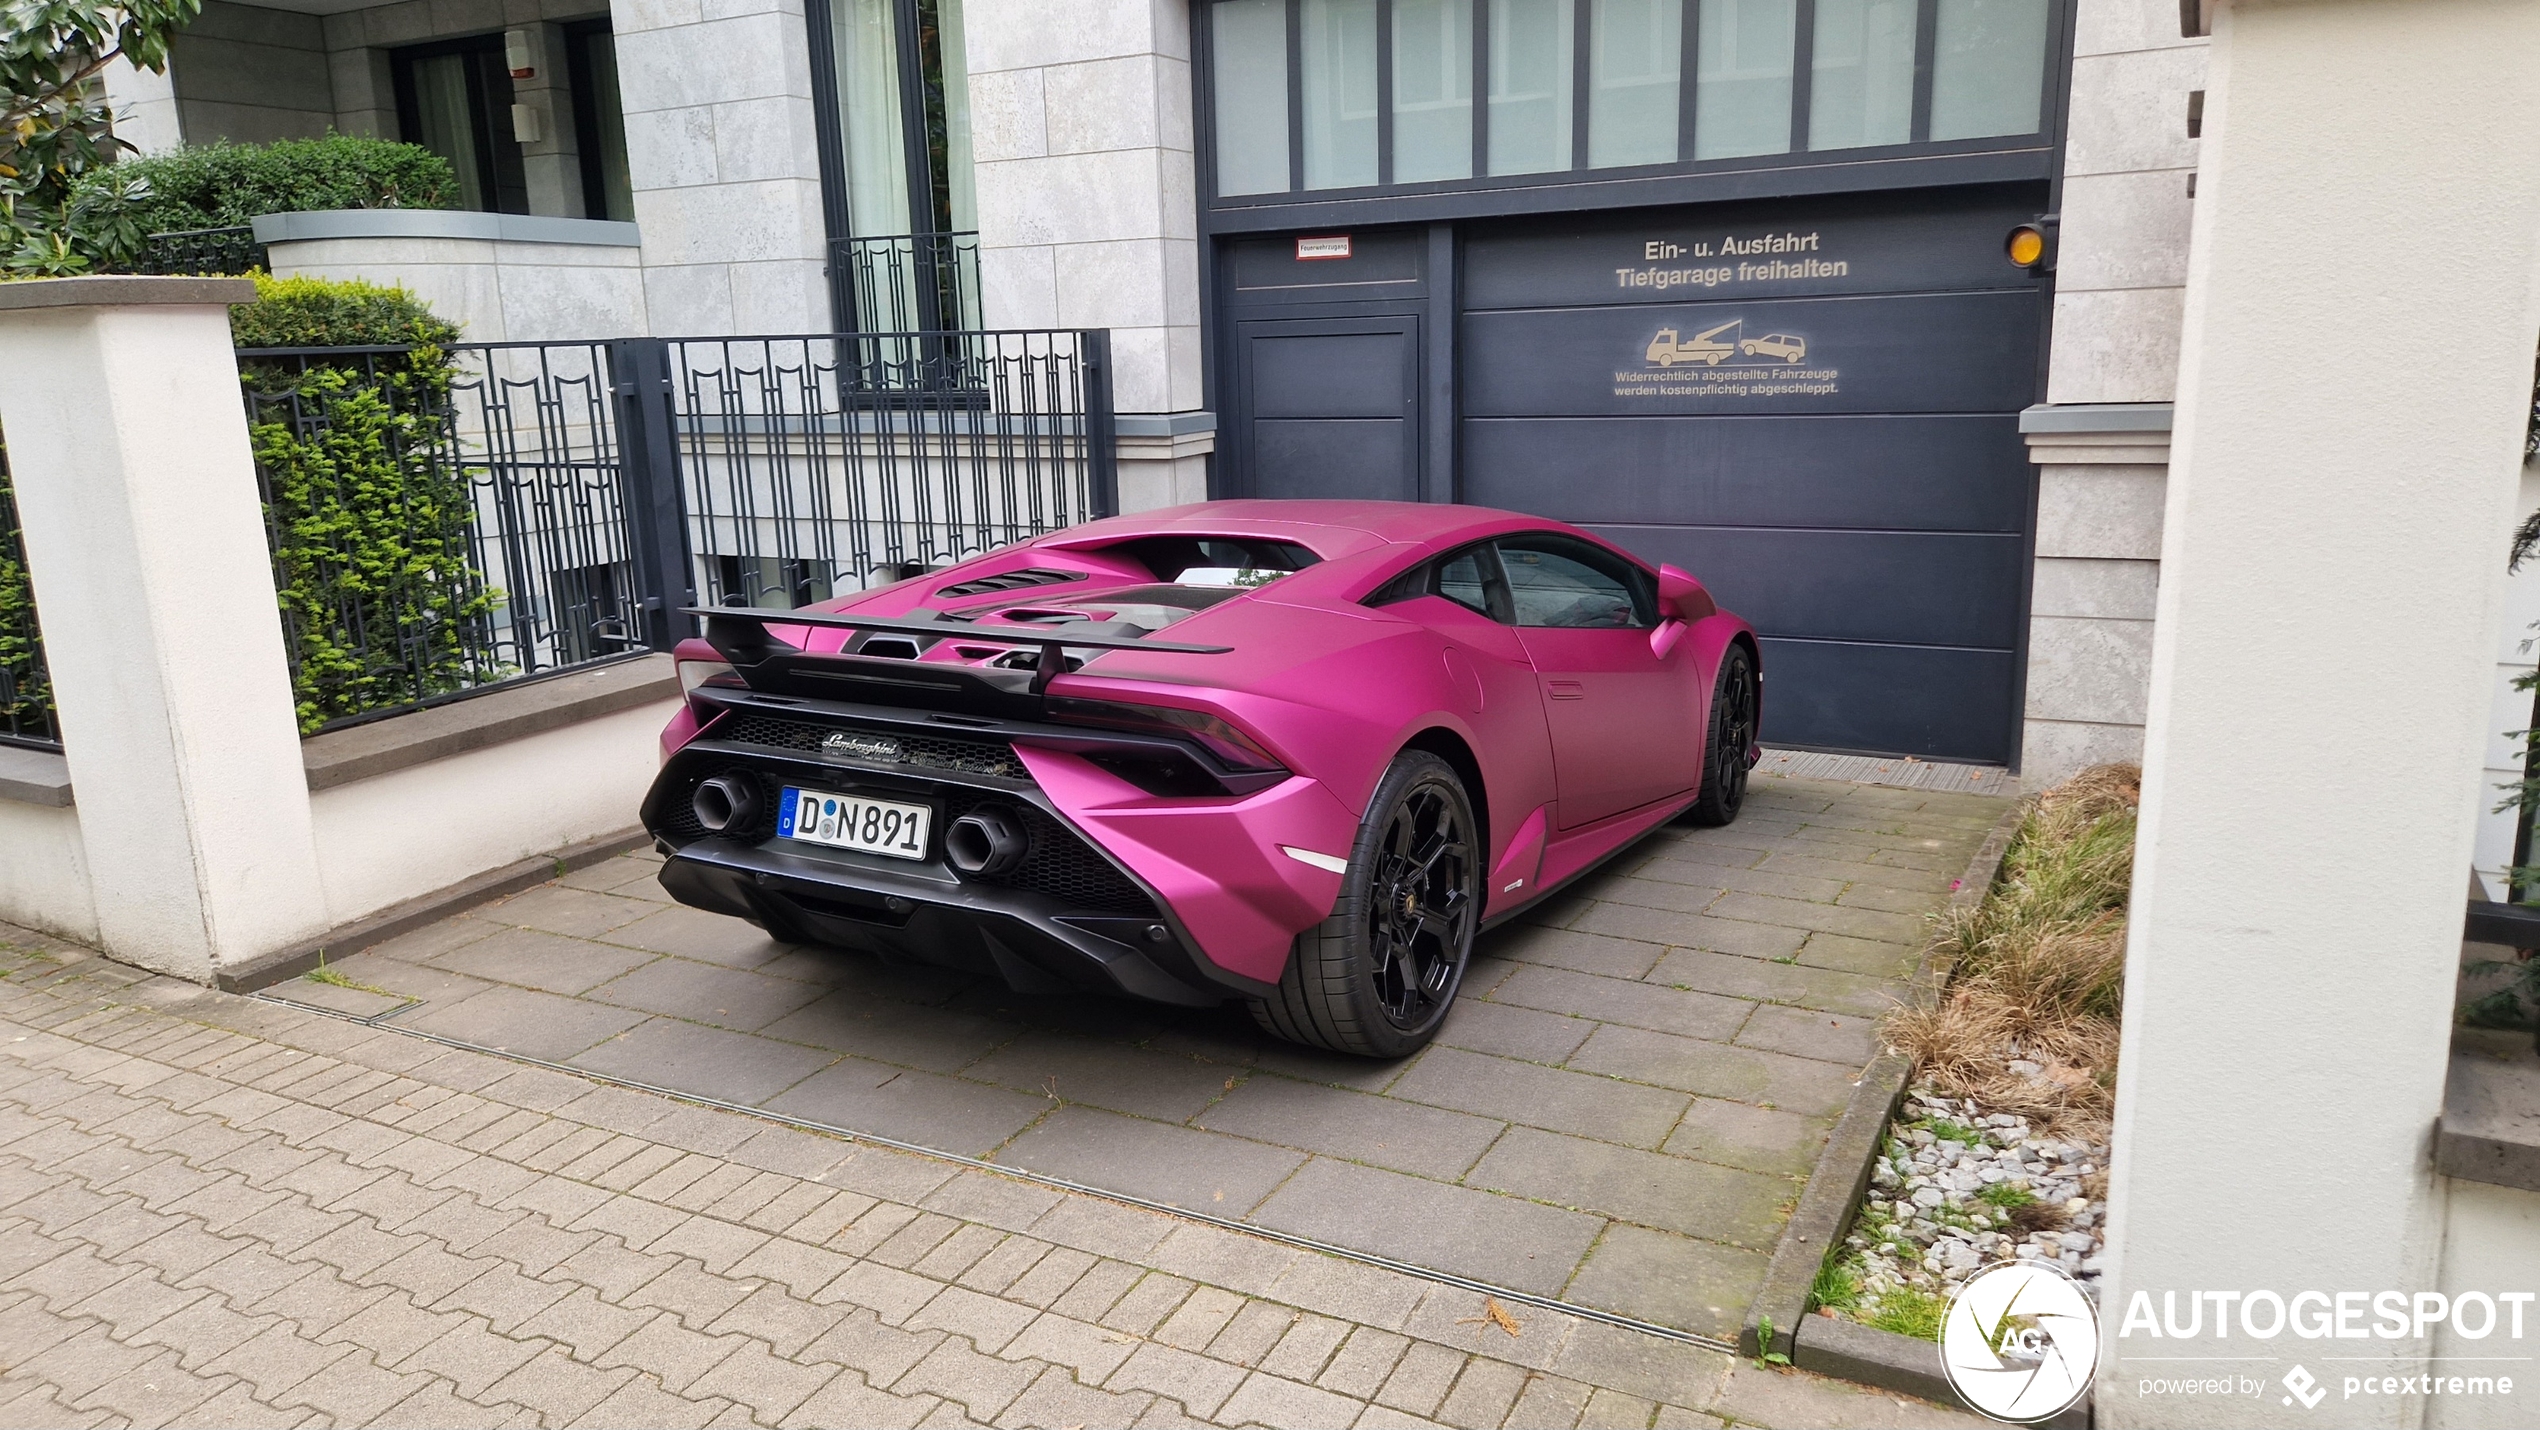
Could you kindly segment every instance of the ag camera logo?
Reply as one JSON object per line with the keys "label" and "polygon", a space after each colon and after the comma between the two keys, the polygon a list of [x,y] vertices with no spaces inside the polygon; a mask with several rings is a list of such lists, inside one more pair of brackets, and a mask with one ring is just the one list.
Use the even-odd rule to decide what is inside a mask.
{"label": "ag camera logo", "polygon": [[2010,1423],[2030,1423],[2051,1418],[2074,1404],[2089,1389],[2099,1349],[2096,1312],[2077,1284],[2057,1267],[2025,1261],[2001,1265],[1966,1282],[1951,1299],[1940,1339],[1941,1356],[1950,1383],[1967,1404],[1991,1418]]}

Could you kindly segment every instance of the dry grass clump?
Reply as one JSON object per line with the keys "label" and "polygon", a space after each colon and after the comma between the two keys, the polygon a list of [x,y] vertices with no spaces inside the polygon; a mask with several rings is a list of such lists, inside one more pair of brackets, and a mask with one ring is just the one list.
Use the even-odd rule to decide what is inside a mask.
{"label": "dry grass clump", "polygon": [[1950,984],[1935,1007],[1897,1009],[1885,1025],[1889,1044],[1918,1060],[1922,1083],[2000,1111],[2022,1115],[2060,1136],[2103,1138],[2113,1097],[2125,934],[2140,774],[2132,764],[2090,768],[2038,797],[2009,846],[1998,882],[1979,905],[1947,917],[1933,935],[1939,952],[1956,964]]}

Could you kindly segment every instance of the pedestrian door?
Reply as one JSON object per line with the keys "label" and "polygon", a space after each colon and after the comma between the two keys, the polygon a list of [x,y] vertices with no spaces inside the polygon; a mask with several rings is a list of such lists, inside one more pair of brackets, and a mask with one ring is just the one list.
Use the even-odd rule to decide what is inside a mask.
{"label": "pedestrian door", "polygon": [[1237,380],[1245,400],[1236,439],[1243,447],[1240,468],[1250,475],[1250,495],[1265,498],[1371,498],[1418,500],[1418,317],[1395,314],[1350,318],[1252,320],[1238,323]]}

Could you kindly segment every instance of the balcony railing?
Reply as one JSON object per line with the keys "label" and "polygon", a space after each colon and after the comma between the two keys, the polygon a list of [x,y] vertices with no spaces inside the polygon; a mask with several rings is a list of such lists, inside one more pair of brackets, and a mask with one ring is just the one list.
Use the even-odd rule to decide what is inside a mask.
{"label": "balcony railing", "polygon": [[829,273],[836,313],[842,330],[863,333],[975,331],[981,327],[978,235],[974,231],[837,239],[830,244]]}
{"label": "balcony railing", "polygon": [[266,248],[255,239],[252,226],[239,226],[161,232],[148,235],[141,250],[128,267],[130,272],[161,275],[239,275],[269,267]]}

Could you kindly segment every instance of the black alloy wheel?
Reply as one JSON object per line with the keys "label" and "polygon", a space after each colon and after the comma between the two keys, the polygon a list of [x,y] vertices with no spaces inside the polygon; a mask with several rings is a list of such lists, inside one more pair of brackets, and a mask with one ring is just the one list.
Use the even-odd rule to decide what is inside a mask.
{"label": "black alloy wheel", "polygon": [[1298,937],[1276,994],[1250,1005],[1263,1029],[1290,1041],[1363,1056],[1398,1059],[1428,1044],[1452,1005],[1471,952],[1479,917],[1481,865],[1487,854],[1464,787],[1450,765],[1427,752],[1408,751],[1390,766],[1362,820],[1333,916]]}
{"label": "black alloy wheel", "polygon": [[1732,643],[1723,654],[1715,682],[1700,791],[1689,812],[1694,824],[1721,827],[1734,821],[1742,807],[1749,780],[1750,765],[1749,752],[1754,744],[1760,693],[1752,659],[1744,645]]}

